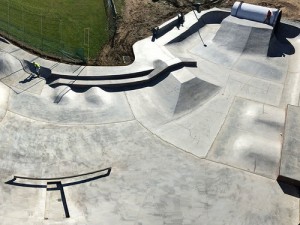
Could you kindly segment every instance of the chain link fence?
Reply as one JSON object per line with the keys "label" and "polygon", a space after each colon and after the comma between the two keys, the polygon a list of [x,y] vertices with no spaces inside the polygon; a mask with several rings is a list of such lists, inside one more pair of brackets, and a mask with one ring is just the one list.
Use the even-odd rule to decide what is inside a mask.
{"label": "chain link fence", "polygon": [[117,28],[117,13],[115,4],[113,0],[104,0],[105,5],[105,9],[108,20],[108,32],[110,37],[113,38],[115,35]]}
{"label": "chain link fence", "polygon": [[[64,61],[75,63],[86,63],[95,60],[101,47],[112,35],[115,31],[116,27],[116,14],[112,13],[111,7],[107,7],[106,0],[102,3],[106,10],[103,9],[103,14],[106,11],[106,15],[100,17],[100,20],[108,20],[106,21],[100,21],[107,26],[102,29],[107,33],[100,36],[97,27],[83,27],[78,25],[78,21],[85,19],[89,15],[81,15],[85,12],[80,12],[81,9],[79,8],[78,18],[74,19],[66,19],[56,15],[53,13],[48,13],[44,10],[39,13],[37,8],[26,8],[20,4],[13,3],[13,1],[7,0],[0,0],[0,34],[15,42],[23,47],[44,55]],[[111,21],[113,17],[113,23]]]}

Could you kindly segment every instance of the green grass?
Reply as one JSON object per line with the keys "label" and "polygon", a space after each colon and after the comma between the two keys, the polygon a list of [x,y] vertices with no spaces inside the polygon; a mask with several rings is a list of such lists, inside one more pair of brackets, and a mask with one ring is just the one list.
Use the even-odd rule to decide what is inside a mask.
{"label": "green grass", "polygon": [[[87,59],[88,55],[92,59],[96,58],[101,46],[107,42],[109,38],[108,23],[103,0],[14,0],[0,0],[0,31],[10,37],[17,40],[34,49],[40,50],[47,54],[62,57],[70,56],[72,57],[78,57]],[[89,28],[89,34],[85,32],[85,28]]]}

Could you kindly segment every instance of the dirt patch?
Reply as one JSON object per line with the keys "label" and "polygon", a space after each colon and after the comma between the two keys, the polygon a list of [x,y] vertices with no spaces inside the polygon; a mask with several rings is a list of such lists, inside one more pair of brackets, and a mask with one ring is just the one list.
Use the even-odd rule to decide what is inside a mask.
{"label": "dirt patch", "polygon": [[[191,6],[192,0],[173,1],[169,0],[170,1],[134,0],[125,0],[125,5],[121,16],[118,20],[117,32],[114,38],[107,44],[103,47],[99,56],[97,63],[101,65],[122,65],[131,63],[134,59],[134,56],[132,50],[132,45],[136,42],[148,36],[152,35],[152,28],[165,22],[169,19],[175,17],[178,13],[182,12],[186,13],[191,10]],[[128,61],[124,63],[124,59]]]}
{"label": "dirt patch", "polygon": [[[286,18],[288,18],[292,20],[296,20],[300,21],[300,1],[298,0],[284,0],[286,1],[278,0],[248,0],[244,2],[263,6],[268,7],[281,9],[283,13],[283,17]],[[234,4],[235,0],[225,0],[227,1],[222,1],[221,6],[226,7],[230,7]]]}
{"label": "dirt patch", "polygon": [[[123,65],[130,64],[135,59],[132,50],[132,45],[136,42],[148,36],[152,35],[151,29],[156,26],[161,24],[174,17],[181,12],[186,13],[192,10],[191,5],[195,1],[191,0],[125,0],[125,5],[121,14],[118,19],[117,32],[113,39],[103,47],[96,63],[98,65]],[[282,9],[283,13],[283,17],[298,20],[300,19],[300,0],[288,0],[284,1],[272,0],[266,0],[262,1],[256,0],[250,0],[246,2],[260,5]],[[212,1],[206,0],[206,5],[202,8],[207,9],[216,6],[230,8],[236,0],[216,0]]]}

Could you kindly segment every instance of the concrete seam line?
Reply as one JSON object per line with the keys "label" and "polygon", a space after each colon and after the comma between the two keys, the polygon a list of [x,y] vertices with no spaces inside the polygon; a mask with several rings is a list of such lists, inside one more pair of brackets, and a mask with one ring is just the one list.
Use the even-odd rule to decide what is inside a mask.
{"label": "concrete seam line", "polygon": [[132,114],[134,118],[134,120],[135,120],[139,123],[140,123],[136,117],[133,110],[132,111],[132,107],[127,95],[127,94],[124,90],[123,94],[124,93],[126,100],[130,108]]}
{"label": "concrete seam line", "polygon": [[40,120],[26,116],[8,109],[7,112],[11,113],[30,120],[42,123],[50,124],[52,125],[64,127],[68,127],[85,126],[102,126],[110,124],[117,124],[129,122],[135,121],[135,119],[132,119],[120,121],[115,122],[99,123],[88,123],[84,124],[78,123],[72,123],[68,124],[66,123],[62,123],[47,121]]}
{"label": "concrete seam line", "polygon": [[218,132],[215,138],[214,139],[214,140],[211,145],[204,158],[205,159],[209,159],[207,158],[209,153],[211,150],[211,149],[214,145],[216,140],[224,125],[229,115],[229,113],[232,107],[234,102],[235,102],[236,98],[235,96],[231,103],[229,109],[228,109],[226,117],[225,117],[223,122],[219,130],[218,131]]}
{"label": "concrete seam line", "polygon": [[225,166],[238,170],[245,172],[261,177],[269,180],[276,181],[276,179],[271,178],[260,174],[254,173],[248,170],[237,167],[230,165],[229,165],[225,163],[220,162],[205,158],[202,160],[206,160],[210,162]]}

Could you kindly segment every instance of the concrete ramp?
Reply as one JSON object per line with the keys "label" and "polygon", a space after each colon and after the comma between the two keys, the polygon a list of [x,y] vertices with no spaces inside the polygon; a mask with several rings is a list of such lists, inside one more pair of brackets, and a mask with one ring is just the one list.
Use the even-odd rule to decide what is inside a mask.
{"label": "concrete ramp", "polygon": [[217,93],[219,89],[219,87],[213,84],[207,82],[200,79],[186,69],[184,68],[177,71],[172,72],[165,80],[152,88],[150,96],[155,105],[173,115],[181,114],[194,109],[206,101]]}
{"label": "concrete ramp", "polygon": [[[72,106],[75,107],[80,103],[81,108],[96,108],[100,109],[101,108],[108,107],[113,102],[118,102],[118,98],[116,98],[117,94],[106,92],[101,89],[97,87],[93,87],[82,93],[78,93],[74,91],[68,86],[58,86],[60,87],[52,88],[46,87],[43,89],[42,96],[49,101],[58,105]],[[120,101],[118,104],[121,105]]]}
{"label": "concrete ramp", "polygon": [[[221,26],[217,32],[211,43],[219,47],[225,48],[227,50],[239,52],[243,51],[243,50],[250,35],[251,31],[252,28],[249,26],[245,26],[241,24],[237,23],[235,23],[232,21],[227,19],[228,17],[221,22]],[[231,19],[235,19],[232,16]]]}
{"label": "concrete ramp", "polygon": [[273,30],[271,26],[263,24],[257,22],[249,21],[242,20],[235,17],[229,16],[223,20],[219,29],[213,39],[206,41],[207,47],[205,47],[201,44],[200,44],[190,51],[195,54],[196,54],[209,61],[229,67],[231,67],[237,62],[241,55],[245,54],[249,55],[258,55],[263,57],[267,57],[268,53],[269,45]]}
{"label": "concrete ramp", "polygon": [[263,28],[256,27],[252,27],[249,35],[243,50],[243,54],[255,54],[263,56],[267,56],[268,54],[269,44],[272,34],[272,30]]}
{"label": "concrete ramp", "polygon": [[11,99],[8,105],[9,111],[36,120],[54,123],[69,124],[79,124],[83,122],[87,124],[91,124],[96,123],[96,124],[109,123],[132,120],[133,116],[125,96],[123,92],[109,93],[103,91],[98,88],[93,88],[83,93],[78,93],[73,91],[67,86],[62,86],[57,89],[52,89],[46,85],[41,94],[42,97],[26,92],[21,93],[23,94],[11,93]]}

